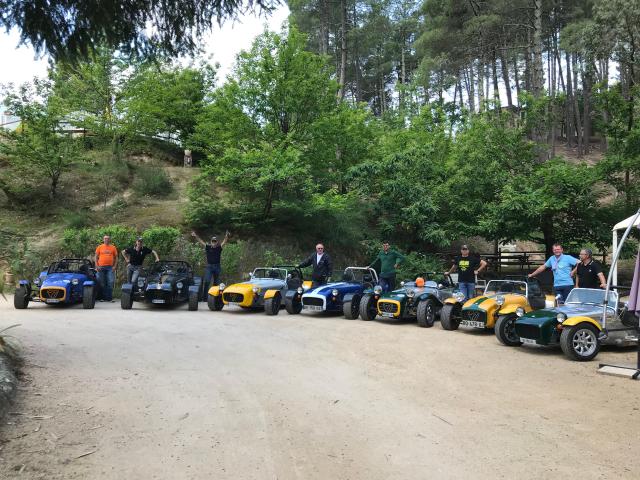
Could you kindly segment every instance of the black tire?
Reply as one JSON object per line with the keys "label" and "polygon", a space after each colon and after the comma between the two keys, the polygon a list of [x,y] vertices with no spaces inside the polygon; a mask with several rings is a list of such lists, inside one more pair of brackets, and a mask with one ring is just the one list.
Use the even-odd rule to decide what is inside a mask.
{"label": "black tire", "polygon": [[502,344],[508,346],[518,346],[523,345],[515,330],[515,323],[518,317],[514,314],[510,314],[508,315],[503,315],[499,316],[494,327],[495,335]]}
{"label": "black tire", "polygon": [[121,295],[121,309],[128,310],[132,308],[133,303],[132,294],[129,292],[122,292]]}
{"label": "black tire", "polygon": [[224,308],[224,304],[222,300],[222,296],[213,296],[209,294],[208,293],[207,300],[207,304],[209,309],[213,311],[220,311]]}
{"label": "black tire", "polygon": [[199,291],[197,292],[189,292],[188,303],[188,310],[191,311],[197,311],[198,309],[199,295]]}
{"label": "black tire", "polygon": [[442,328],[446,330],[457,330],[459,326],[461,318],[460,319],[461,305],[458,303],[454,304],[447,304],[443,305],[440,315],[440,319]]}
{"label": "black tire", "polygon": [[581,361],[590,361],[597,355],[600,349],[600,343],[598,340],[598,332],[595,327],[590,324],[585,322],[574,326],[563,329],[560,339],[560,345],[564,354],[572,360]]}
{"label": "black tire", "polygon": [[95,307],[96,297],[96,289],[92,286],[85,286],[83,289],[83,309],[92,309]]}
{"label": "black tire", "polygon": [[280,307],[282,302],[281,300],[281,296],[280,292],[276,292],[273,297],[265,300],[264,304],[264,308],[266,315],[274,316],[279,314]]}
{"label": "black tire", "polygon": [[302,310],[302,305],[301,301],[296,297],[292,297],[294,298],[285,298],[285,310],[290,314],[299,314]]}
{"label": "black tire", "polygon": [[374,296],[369,294],[366,294],[361,297],[359,308],[359,314],[361,319],[365,321],[371,321],[375,319],[377,315],[377,301]]}
{"label": "black tire", "polygon": [[28,305],[30,299],[26,287],[22,286],[16,288],[14,298],[14,305],[15,309],[26,309]]}
{"label": "black tire", "polygon": [[427,299],[422,301],[418,304],[417,313],[417,322],[420,327],[425,328],[429,328],[433,327],[435,321],[437,308],[436,303],[431,297]]}
{"label": "black tire", "polygon": [[351,299],[351,300],[343,303],[343,313],[345,318],[350,320],[357,319],[359,315],[359,311],[361,299],[361,295],[355,294]]}

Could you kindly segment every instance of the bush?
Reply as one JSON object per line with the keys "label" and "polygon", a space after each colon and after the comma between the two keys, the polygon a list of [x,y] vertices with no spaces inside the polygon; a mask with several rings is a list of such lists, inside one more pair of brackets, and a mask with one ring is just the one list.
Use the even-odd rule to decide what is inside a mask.
{"label": "bush", "polygon": [[95,243],[94,238],[95,235],[93,230],[88,228],[68,228],[63,231],[62,247],[66,254],[76,257],[84,257],[90,254],[94,251],[97,244],[92,247],[90,245],[91,243]]}
{"label": "bush", "polygon": [[135,228],[127,226],[117,225],[109,225],[94,230],[93,242],[96,244],[92,246],[92,253],[95,249],[102,242],[102,238],[105,234],[111,236],[111,240],[118,250],[119,251],[123,250],[134,244],[136,237],[137,239],[138,234]]}
{"label": "bush", "polygon": [[144,231],[142,235],[145,244],[156,251],[159,256],[166,256],[172,253],[177,241],[180,236],[180,232],[177,228],[171,227],[153,227]]}
{"label": "bush", "polygon": [[440,272],[444,271],[444,266],[441,259],[437,257],[414,252],[412,252],[406,256],[404,262],[401,263],[397,271],[397,278],[400,280],[405,280],[414,279],[418,276],[428,272]]}
{"label": "bush", "polygon": [[136,178],[133,183],[133,190],[140,195],[157,196],[164,196],[171,192],[172,188],[172,181],[164,169],[158,165],[154,165],[150,166],[144,166],[139,168],[136,173]]}
{"label": "bush", "polygon": [[92,221],[88,210],[82,210],[75,212],[67,212],[64,216],[64,220],[68,228],[79,229],[91,225]]}

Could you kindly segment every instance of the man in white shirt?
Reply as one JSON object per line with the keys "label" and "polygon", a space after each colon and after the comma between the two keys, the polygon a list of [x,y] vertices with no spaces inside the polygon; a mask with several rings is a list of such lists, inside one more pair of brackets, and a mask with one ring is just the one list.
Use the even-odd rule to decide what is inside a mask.
{"label": "man in white shirt", "polygon": [[316,252],[312,254],[304,261],[298,265],[298,268],[302,268],[312,266],[313,268],[311,278],[314,286],[324,284],[331,275],[332,271],[332,263],[329,254],[324,251],[324,245],[320,243],[316,245]]}

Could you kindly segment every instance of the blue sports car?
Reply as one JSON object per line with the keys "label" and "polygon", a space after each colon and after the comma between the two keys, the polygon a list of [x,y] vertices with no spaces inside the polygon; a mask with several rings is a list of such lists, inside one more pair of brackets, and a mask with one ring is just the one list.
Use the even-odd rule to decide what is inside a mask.
{"label": "blue sports car", "polygon": [[378,282],[377,272],[373,269],[366,267],[347,267],[342,276],[342,281],[329,283],[305,290],[301,287],[296,290],[287,292],[285,299],[285,307],[288,313],[293,314],[299,313],[304,310],[310,312],[341,312],[348,318],[354,318],[358,315],[360,300],[364,290],[373,288]]}
{"label": "blue sports car", "polygon": [[14,305],[16,309],[26,309],[30,301],[41,302],[52,305],[59,304],[69,304],[82,303],[84,309],[93,309],[96,301],[96,272],[91,261],[86,259],[65,258],[51,264],[47,269],[41,272],[33,282],[26,280],[20,280],[16,289],[14,299]]}

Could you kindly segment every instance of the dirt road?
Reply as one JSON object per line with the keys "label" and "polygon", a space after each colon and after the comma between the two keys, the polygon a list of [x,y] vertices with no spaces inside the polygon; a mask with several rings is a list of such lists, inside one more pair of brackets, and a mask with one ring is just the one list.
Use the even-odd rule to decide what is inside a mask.
{"label": "dirt road", "polygon": [[[446,332],[437,324],[433,329],[420,329],[414,324],[350,321],[338,317],[290,316],[283,312],[277,317],[239,311],[152,310],[135,305],[131,312],[121,311],[118,304],[97,304],[94,311],[31,306],[27,311],[14,311],[11,302],[0,301],[0,326],[21,323],[12,333],[21,339],[27,360],[19,402],[0,428],[0,479],[349,479],[544,478],[637,478],[640,470],[640,383],[596,374],[597,363],[571,363],[557,350],[501,347],[492,335],[467,331]],[[632,362],[633,351],[603,351],[598,360]]]}

